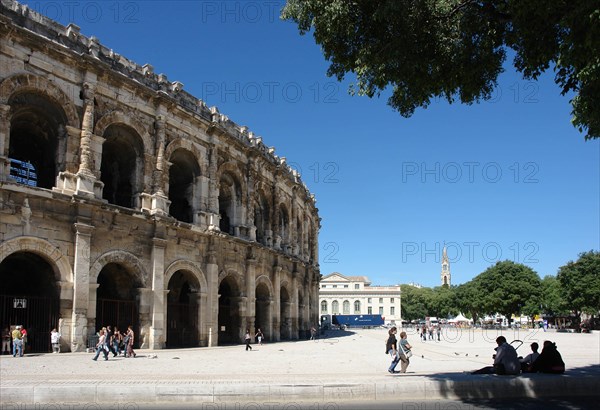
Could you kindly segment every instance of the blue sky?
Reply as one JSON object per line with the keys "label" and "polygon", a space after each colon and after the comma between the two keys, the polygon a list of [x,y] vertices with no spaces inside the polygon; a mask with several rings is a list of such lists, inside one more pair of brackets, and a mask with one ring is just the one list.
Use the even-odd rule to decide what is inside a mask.
{"label": "blue sky", "polygon": [[328,65],[311,35],[300,36],[294,24],[277,19],[282,1],[25,1],[32,8],[64,24],[75,21],[85,36],[97,36],[101,43],[135,62],[153,64],[155,71],[184,84],[184,89],[219,110],[240,125],[245,125],[301,172],[305,184],[316,195],[322,226],[319,238],[321,274],[338,271],[346,275],[365,275],[379,285],[415,282],[431,287],[440,284],[440,252],[445,241],[448,245],[453,285],[466,282],[499,260],[508,259],[528,265],[542,276],[552,274],[583,251],[600,248],[600,141],[587,141],[570,123],[569,97],[561,96],[550,72],[534,83],[520,78],[508,61],[493,100],[472,105],[451,105],[438,101],[406,120],[387,106],[385,98],[350,97],[346,91],[353,77],[340,84],[325,75]]}

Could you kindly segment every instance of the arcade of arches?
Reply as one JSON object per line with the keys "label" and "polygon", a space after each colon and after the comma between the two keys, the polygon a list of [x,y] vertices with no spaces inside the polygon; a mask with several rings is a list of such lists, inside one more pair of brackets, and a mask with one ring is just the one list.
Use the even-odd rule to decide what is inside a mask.
{"label": "arcade of arches", "polygon": [[181,89],[182,85],[154,73],[150,65],[139,66],[82,35],[74,25],[66,27],[8,1],[0,3],[0,284],[0,327],[23,325],[29,330],[29,351],[49,351],[49,331],[56,326],[62,335],[62,350],[83,351],[101,326],[134,327],[137,347],[154,349],[241,343],[247,329],[252,333],[260,328],[268,341],[303,338],[318,321],[318,232],[321,224],[315,199],[301,180],[300,175],[257,136]]}

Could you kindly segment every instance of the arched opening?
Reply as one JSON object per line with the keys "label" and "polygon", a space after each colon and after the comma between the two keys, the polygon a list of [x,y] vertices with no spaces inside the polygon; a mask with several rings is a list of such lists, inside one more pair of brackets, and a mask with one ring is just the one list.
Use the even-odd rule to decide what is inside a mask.
{"label": "arched opening", "polygon": [[101,179],[104,184],[103,193],[103,198],[109,202],[116,205],[131,208],[136,205],[136,195],[141,191],[139,177],[143,169],[143,147],[139,136],[133,129],[123,124],[113,124],[107,128],[104,134],[105,141],[102,147]]}
{"label": "arched opening", "polygon": [[10,174],[13,179],[22,184],[50,189],[55,185],[56,176],[58,172],[64,169],[64,154],[67,136],[66,128],[67,120],[64,111],[57,105],[40,94],[32,93],[22,93],[13,97],[8,101],[12,112],[10,130],[9,157],[11,162],[10,167]]}
{"label": "arched opening", "polygon": [[138,309],[138,293],[137,289],[142,287],[142,284],[136,279],[134,274],[128,270],[128,268],[118,263],[108,263],[103,267],[98,276],[98,281],[96,311],[96,332],[107,325],[116,326],[122,332],[126,331],[128,326],[131,325],[135,333],[135,347],[139,347],[140,332]]}
{"label": "arched opening", "polygon": [[195,198],[196,184],[197,179],[200,175],[200,168],[195,157],[188,151],[180,148],[174,151],[170,159],[171,165],[169,171],[169,199],[171,202],[169,213],[177,219],[183,222],[192,223],[196,202]]}
{"label": "arched opening", "polygon": [[282,204],[280,207],[279,218],[280,234],[282,245],[287,245],[289,242],[290,226],[290,220],[288,212],[286,207]]}
{"label": "arched opening", "polygon": [[343,314],[350,314],[350,302],[348,300],[344,300],[346,301],[343,301]]}
{"label": "arched opening", "polygon": [[271,296],[267,285],[263,283],[259,283],[256,288],[255,293],[256,302],[255,303],[255,328],[258,329],[260,328],[266,341],[271,337],[269,326],[270,321],[271,323],[270,306],[270,300]]}
{"label": "arched opening", "polygon": [[280,311],[281,323],[280,336],[282,340],[289,340],[291,337],[291,301],[289,293],[285,287],[281,287],[280,294]]}
{"label": "arched opening", "polygon": [[340,313],[339,310],[339,302],[336,300],[335,299],[332,303],[332,314],[336,315]]}
{"label": "arched opening", "polygon": [[323,300],[322,302],[321,300],[321,314],[327,314],[328,312],[328,306],[327,301]]}
{"label": "arched opening", "polygon": [[219,204],[220,226],[220,230],[225,233],[232,235],[234,234],[234,227],[237,221],[239,209],[241,206],[241,192],[240,187],[234,177],[227,173],[224,173],[221,177],[219,183],[219,196],[218,200]]}
{"label": "arched opening", "polygon": [[59,326],[59,294],[56,284],[56,276],[53,267],[43,258],[36,254],[29,252],[16,252],[5,258],[0,265],[0,323],[3,327],[21,325],[27,330],[28,336],[25,352],[51,352],[51,346],[49,336],[51,329]]}
{"label": "arched opening", "polygon": [[200,287],[197,280],[191,272],[183,270],[179,270],[173,274],[168,284],[167,307],[167,339],[166,344],[168,348],[183,347],[193,347],[198,346],[200,301],[199,294]]}
{"label": "arched opening", "polygon": [[219,287],[219,307],[218,316],[219,338],[219,345],[238,343],[242,341],[241,336],[241,319],[239,306],[240,300],[240,292],[239,287],[236,281],[233,277],[229,276],[222,280]]}
{"label": "arched opening", "polygon": [[271,235],[271,230],[270,225],[271,217],[270,208],[266,199],[263,194],[259,194],[258,199],[255,204],[254,209],[254,221],[256,228],[256,237],[258,242],[267,245],[268,243],[268,239]]}
{"label": "arched opening", "polygon": [[360,301],[356,300],[354,303],[354,314],[360,314],[361,312],[361,305]]}

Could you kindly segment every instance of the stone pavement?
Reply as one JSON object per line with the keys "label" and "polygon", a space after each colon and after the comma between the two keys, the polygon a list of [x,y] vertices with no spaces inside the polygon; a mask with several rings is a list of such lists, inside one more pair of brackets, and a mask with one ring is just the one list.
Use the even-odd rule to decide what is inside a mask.
{"label": "stone pavement", "polygon": [[[600,333],[580,334],[533,331],[444,329],[441,341],[420,341],[413,329],[406,329],[414,354],[407,374],[388,374],[389,356],[384,354],[387,329],[360,329],[347,331],[331,331],[318,340],[271,343],[253,346],[253,350],[246,352],[243,345],[206,348],[166,350],[138,350],[136,359],[117,358],[93,362],[91,353],[31,354],[19,359],[4,355],[0,359],[0,408],[33,408],[40,403],[89,403],[129,405],[172,402],[219,403],[245,402],[266,403],[298,402],[333,403],[350,400],[464,400],[483,399],[503,397],[543,397],[600,396]],[[519,339],[525,342],[517,351],[523,356],[528,354],[531,341],[555,340],[568,369],[564,375],[531,374],[518,376],[474,375],[465,373],[490,364],[496,337],[502,333],[508,340]]]}

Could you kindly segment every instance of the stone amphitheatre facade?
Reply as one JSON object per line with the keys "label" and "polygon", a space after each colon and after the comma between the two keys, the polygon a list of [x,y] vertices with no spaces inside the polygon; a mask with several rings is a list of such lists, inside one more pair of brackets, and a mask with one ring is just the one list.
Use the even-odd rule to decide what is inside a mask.
{"label": "stone amphitheatre facade", "polygon": [[56,326],[62,334],[63,350],[83,351],[101,325],[134,326],[140,348],[202,346],[241,342],[246,331],[261,328],[268,340],[304,338],[307,330],[318,321],[318,235],[320,221],[314,199],[295,171],[256,135],[184,91],[182,84],[155,73],[150,65],[140,66],[101,45],[96,38],[83,36],[76,25],[63,26],[14,1],[1,0],[0,17],[0,327],[21,324],[28,328],[32,351],[49,351],[49,331]]}

